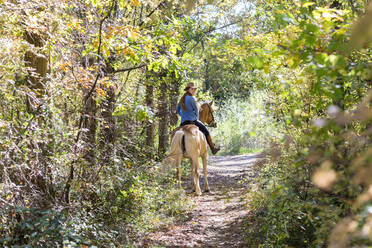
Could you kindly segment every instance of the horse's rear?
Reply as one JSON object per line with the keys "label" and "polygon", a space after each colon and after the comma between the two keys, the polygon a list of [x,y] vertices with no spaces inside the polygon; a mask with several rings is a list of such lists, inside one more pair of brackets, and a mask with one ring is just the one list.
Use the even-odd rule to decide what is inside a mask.
{"label": "horse's rear", "polygon": [[203,133],[199,130],[197,126],[193,125],[187,125],[174,133],[171,143],[170,155],[169,156],[176,161],[177,169],[177,177],[179,186],[181,187],[181,161],[183,157],[191,159],[190,160],[192,171],[192,178],[196,194],[201,196],[201,192],[199,184],[199,175],[198,171],[199,167],[199,157],[202,157],[203,164],[203,168],[205,183],[205,190],[209,192],[209,187],[207,179],[207,156],[208,158],[207,142],[205,137]]}

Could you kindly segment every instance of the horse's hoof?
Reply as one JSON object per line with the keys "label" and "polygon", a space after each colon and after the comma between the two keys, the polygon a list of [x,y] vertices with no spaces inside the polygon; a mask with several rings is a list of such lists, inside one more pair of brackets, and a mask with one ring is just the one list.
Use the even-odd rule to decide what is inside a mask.
{"label": "horse's hoof", "polygon": [[209,193],[211,192],[210,189],[205,189],[204,192]]}

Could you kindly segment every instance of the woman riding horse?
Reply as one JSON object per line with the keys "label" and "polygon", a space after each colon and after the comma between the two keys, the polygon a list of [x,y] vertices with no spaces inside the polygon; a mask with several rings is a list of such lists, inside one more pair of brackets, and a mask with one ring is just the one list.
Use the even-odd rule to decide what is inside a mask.
{"label": "woman riding horse", "polygon": [[213,144],[212,139],[210,133],[208,129],[199,119],[199,112],[196,101],[194,97],[196,93],[197,89],[193,83],[189,83],[184,90],[185,92],[181,98],[177,106],[177,112],[181,117],[181,122],[180,126],[191,124],[196,125],[199,129],[205,136],[213,154],[215,154],[221,149]]}

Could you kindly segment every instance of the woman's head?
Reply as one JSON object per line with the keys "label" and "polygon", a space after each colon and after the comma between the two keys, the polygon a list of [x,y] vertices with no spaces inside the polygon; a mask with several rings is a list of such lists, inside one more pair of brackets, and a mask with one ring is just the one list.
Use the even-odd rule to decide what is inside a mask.
{"label": "woman's head", "polygon": [[188,85],[184,88],[184,92],[185,91],[191,94],[191,95],[195,95],[195,94],[197,90],[197,88],[194,83],[190,82],[192,83],[188,83]]}
{"label": "woman's head", "polygon": [[196,94],[197,88],[194,83],[190,82],[192,83],[188,83],[188,84],[184,89],[185,92],[181,98],[180,101],[181,108],[186,111],[187,111],[186,105],[185,102],[186,95],[189,95],[194,96]]}

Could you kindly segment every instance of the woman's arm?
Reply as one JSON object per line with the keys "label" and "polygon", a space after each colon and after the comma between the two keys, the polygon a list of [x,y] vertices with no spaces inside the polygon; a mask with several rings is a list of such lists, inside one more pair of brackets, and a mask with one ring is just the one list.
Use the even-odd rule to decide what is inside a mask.
{"label": "woman's arm", "polygon": [[181,107],[179,103],[178,102],[176,109],[177,113],[180,114],[180,109]]}
{"label": "woman's arm", "polygon": [[192,108],[196,115],[196,118],[198,121],[199,117],[199,111],[194,97],[190,97],[190,101]]}

